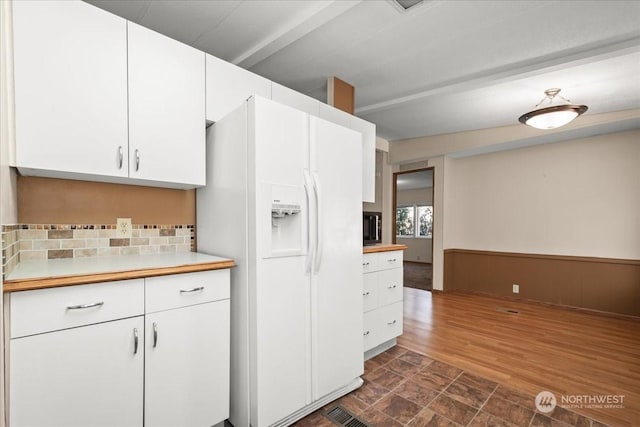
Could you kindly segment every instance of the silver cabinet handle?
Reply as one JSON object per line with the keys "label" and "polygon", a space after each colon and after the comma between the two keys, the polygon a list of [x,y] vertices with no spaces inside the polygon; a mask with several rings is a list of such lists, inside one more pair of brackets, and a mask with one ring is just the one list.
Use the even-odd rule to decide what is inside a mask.
{"label": "silver cabinet handle", "polygon": [[157,325],[154,321],[153,323],[153,348],[156,348],[158,339]]}
{"label": "silver cabinet handle", "polygon": [[394,258],[395,259],[389,259],[386,261],[391,262],[395,262],[398,260]]}
{"label": "silver cabinet handle", "polygon": [[71,310],[82,309],[97,307],[104,305],[104,304],[103,300],[99,302],[87,304],[83,304],[77,305],[67,306],[67,309]]}
{"label": "silver cabinet handle", "polygon": [[118,148],[118,169],[122,169],[123,163],[123,148],[124,147],[120,146]]}
{"label": "silver cabinet handle", "polygon": [[138,332],[137,328],[134,328],[133,333],[134,331],[134,355],[137,354],[138,348],[139,337],[138,336]]}
{"label": "silver cabinet handle", "polygon": [[396,324],[396,320],[391,321],[393,322],[387,322],[387,325],[392,325]]}
{"label": "silver cabinet handle", "polygon": [[196,287],[188,289],[182,289],[181,288],[180,293],[190,293],[199,291],[203,291],[204,290],[204,286],[199,286],[201,287]]}
{"label": "silver cabinet handle", "polygon": [[389,289],[394,289],[398,286],[394,284],[393,285],[386,287]]}
{"label": "silver cabinet handle", "polygon": [[370,334],[370,331],[367,331],[363,333],[363,336],[366,336]]}
{"label": "silver cabinet handle", "polygon": [[363,262],[362,265],[365,266],[370,265],[370,262]]}
{"label": "silver cabinet handle", "polygon": [[370,291],[365,292],[367,293],[363,293],[363,296],[368,296],[370,293]]}
{"label": "silver cabinet handle", "polygon": [[135,152],[135,170],[136,172],[139,170],[140,162],[140,153],[138,149],[136,149]]}

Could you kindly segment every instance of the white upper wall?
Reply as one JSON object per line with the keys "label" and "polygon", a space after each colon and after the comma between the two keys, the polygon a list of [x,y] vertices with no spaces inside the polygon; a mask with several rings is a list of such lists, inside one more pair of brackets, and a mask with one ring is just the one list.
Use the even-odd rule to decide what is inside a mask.
{"label": "white upper wall", "polygon": [[444,248],[456,248],[512,252],[636,259],[640,259],[640,141],[640,130],[630,131],[457,159],[447,159],[446,170]]}

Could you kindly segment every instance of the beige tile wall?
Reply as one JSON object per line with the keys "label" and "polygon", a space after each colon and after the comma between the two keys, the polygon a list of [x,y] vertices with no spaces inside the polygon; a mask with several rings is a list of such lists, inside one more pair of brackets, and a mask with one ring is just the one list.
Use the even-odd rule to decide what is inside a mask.
{"label": "beige tile wall", "polygon": [[32,260],[132,255],[185,252],[195,251],[195,225],[132,225],[132,238],[117,238],[115,224],[104,225],[38,224],[20,224],[2,227],[2,248],[4,271],[5,276],[9,274],[18,262]]}

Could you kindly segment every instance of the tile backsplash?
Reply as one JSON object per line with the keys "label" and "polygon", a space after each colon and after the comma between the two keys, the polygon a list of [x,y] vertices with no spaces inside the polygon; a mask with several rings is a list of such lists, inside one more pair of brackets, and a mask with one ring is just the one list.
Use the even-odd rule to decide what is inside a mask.
{"label": "tile backsplash", "polygon": [[19,241],[18,234],[20,225],[7,225],[2,227],[2,255],[3,275],[8,275],[19,262]]}
{"label": "tile backsplash", "polygon": [[195,251],[195,225],[132,225],[132,238],[118,238],[116,234],[116,224],[103,225],[45,224],[19,224],[17,225],[3,225],[2,230],[2,252],[3,272],[6,277],[20,261],[71,258],[150,254]]}

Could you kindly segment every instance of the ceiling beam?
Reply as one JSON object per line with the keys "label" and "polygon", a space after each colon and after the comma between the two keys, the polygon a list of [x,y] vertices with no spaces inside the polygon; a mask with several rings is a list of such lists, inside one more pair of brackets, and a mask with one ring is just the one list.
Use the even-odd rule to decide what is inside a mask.
{"label": "ceiling beam", "polygon": [[348,10],[360,3],[363,0],[330,0],[319,2],[309,2],[315,6],[307,10],[305,14],[279,28],[267,37],[229,62],[242,67],[248,69],[308,34],[317,28],[327,23]]}
{"label": "ceiling beam", "polygon": [[640,109],[626,110],[583,116],[567,125],[553,130],[541,130],[519,124],[439,135],[421,137],[395,141],[390,142],[389,159],[390,164],[411,163],[441,156],[446,156],[456,158],[476,155],[555,142],[588,137],[596,135],[635,129],[640,129]]}
{"label": "ceiling beam", "polygon": [[640,31],[634,36],[629,38],[609,40],[582,46],[578,49],[565,50],[548,55],[484,71],[452,80],[413,94],[384,101],[356,108],[356,114],[371,113],[388,109],[407,103],[434,96],[442,96],[479,89],[507,82],[584,64],[591,63],[640,51]]}

